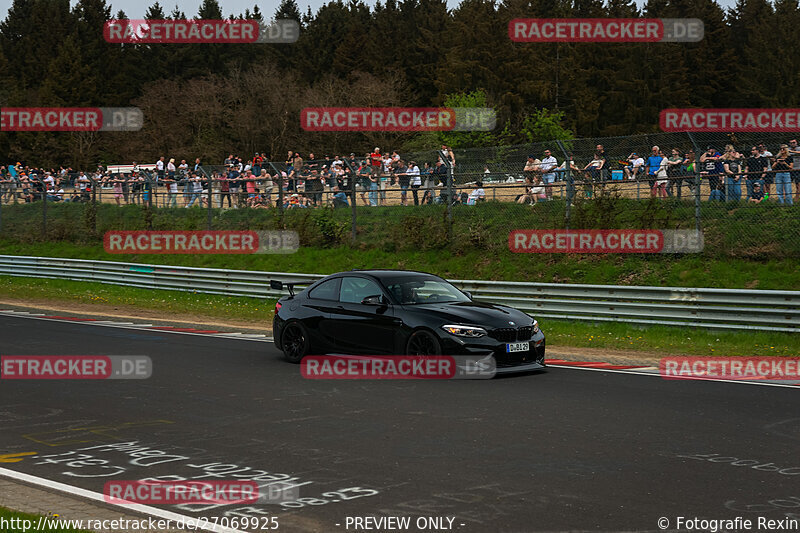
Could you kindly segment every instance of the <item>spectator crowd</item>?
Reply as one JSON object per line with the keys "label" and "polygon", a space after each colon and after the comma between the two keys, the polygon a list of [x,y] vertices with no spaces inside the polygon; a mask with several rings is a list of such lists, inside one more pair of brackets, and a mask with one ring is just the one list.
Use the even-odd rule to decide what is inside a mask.
{"label": "spectator crowd", "polygon": [[564,186],[568,199],[581,187],[585,197],[592,198],[597,189],[619,181],[645,184],[652,198],[682,197],[684,188],[694,196],[698,173],[707,190],[704,200],[757,203],[770,200],[789,205],[800,199],[800,147],[794,139],[776,148],[774,155],[762,142],[739,152],[732,144],[725,145],[721,152],[711,145],[699,157],[692,151],[653,146],[649,154],[631,153],[624,158],[612,160],[602,145],[597,145],[592,158],[583,164],[576,163],[572,153],[560,163],[552,150],[544,150],[540,157],[531,153],[518,173],[494,173],[485,165],[483,172],[465,172],[458,168],[454,151],[444,144],[435,161],[419,161],[401,156],[397,151],[383,152],[377,147],[361,156],[324,156],[288,151],[283,163],[273,161],[264,153],[256,153],[250,159],[231,154],[220,165],[204,166],[199,158],[192,163],[161,157],[152,165],[129,165],[124,172],[118,167],[75,172],[72,168],[32,168],[19,162],[0,166],[0,202],[32,202],[44,199],[53,202],[82,202],[111,197],[117,205],[147,203],[165,207],[208,206],[209,196],[214,208],[275,208],[282,197],[284,208],[307,208],[325,205],[348,206],[353,201],[368,206],[388,205],[387,191],[399,191],[399,204],[404,206],[447,202],[473,204],[486,200],[483,181],[523,181],[523,192],[515,197],[515,202],[531,204],[551,200],[557,187]]}

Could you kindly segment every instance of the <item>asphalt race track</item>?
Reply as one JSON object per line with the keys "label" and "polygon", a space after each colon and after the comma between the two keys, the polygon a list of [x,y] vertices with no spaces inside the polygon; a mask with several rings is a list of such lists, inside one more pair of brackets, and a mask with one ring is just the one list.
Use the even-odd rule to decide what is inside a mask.
{"label": "asphalt race track", "polygon": [[[453,518],[453,532],[659,530],[658,518],[668,517],[671,530],[678,517],[771,519],[800,518],[800,405],[797,389],[717,382],[669,381],[654,376],[550,367],[545,373],[469,381],[314,381],[301,378],[299,367],[283,361],[271,343],[4,316],[0,316],[0,355],[148,355],[153,361],[152,377],[145,380],[3,380],[0,384],[0,454],[26,454],[17,462],[3,462],[2,467],[102,493],[105,481],[121,479],[241,479],[276,480],[300,490],[301,502],[211,507],[170,505],[163,508],[191,516],[278,516],[281,531],[346,531],[346,517],[411,516],[411,532],[418,517]],[[446,531],[448,520],[424,531]]]}

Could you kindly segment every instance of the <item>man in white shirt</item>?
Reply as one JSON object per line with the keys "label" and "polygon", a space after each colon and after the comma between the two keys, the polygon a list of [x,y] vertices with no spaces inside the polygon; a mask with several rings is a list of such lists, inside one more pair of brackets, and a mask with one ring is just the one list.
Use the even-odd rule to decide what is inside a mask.
{"label": "man in white shirt", "polygon": [[477,202],[485,200],[485,192],[481,181],[477,181],[474,185],[475,189],[471,192],[468,198],[467,203],[469,205],[475,205]]}
{"label": "man in white shirt", "polygon": [[410,179],[410,186],[412,190],[412,196],[414,201],[414,205],[419,205],[418,190],[422,184],[419,167],[414,161],[410,161],[408,166],[407,173]]}
{"label": "man in white shirt", "polygon": [[76,178],[76,183],[80,192],[84,192],[86,189],[90,181],[83,171],[81,171],[77,179]]}
{"label": "man in white shirt", "polygon": [[391,156],[387,154],[383,158],[382,163],[383,165],[382,170],[382,174],[380,178],[379,189],[379,201],[381,206],[386,206],[386,189],[389,187],[392,173],[392,162],[393,160]]}
{"label": "man in white shirt", "polygon": [[158,180],[163,180],[164,176],[165,166],[165,157],[163,156],[162,155],[156,163],[157,179]]}
{"label": "man in white shirt", "polygon": [[635,180],[644,165],[644,159],[635,152],[632,152],[628,159],[630,165],[625,167],[624,170],[625,175],[628,180]]}
{"label": "man in white shirt", "polygon": [[544,157],[540,163],[540,169],[543,174],[542,177],[546,187],[546,192],[548,199],[552,199],[552,185],[555,181],[556,175],[553,171],[558,165],[556,158],[552,156],[550,150],[544,150]]}

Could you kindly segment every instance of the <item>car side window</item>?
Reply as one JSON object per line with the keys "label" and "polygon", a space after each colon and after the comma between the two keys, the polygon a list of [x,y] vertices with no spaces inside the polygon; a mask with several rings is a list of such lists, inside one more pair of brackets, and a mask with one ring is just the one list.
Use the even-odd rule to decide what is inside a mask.
{"label": "car side window", "polygon": [[377,283],[369,279],[357,277],[343,277],[342,281],[339,300],[345,303],[359,303],[368,296],[383,295],[383,292]]}
{"label": "car side window", "polygon": [[328,280],[318,285],[311,290],[308,295],[309,298],[325,300],[331,300],[335,301],[338,300],[339,290],[339,285],[342,278],[333,278],[335,279]]}

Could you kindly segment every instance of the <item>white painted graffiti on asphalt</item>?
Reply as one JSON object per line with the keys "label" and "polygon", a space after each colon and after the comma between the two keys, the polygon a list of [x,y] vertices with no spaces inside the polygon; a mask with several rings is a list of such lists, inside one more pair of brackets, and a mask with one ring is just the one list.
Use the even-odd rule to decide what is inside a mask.
{"label": "white painted graffiti on asphalt", "polygon": [[[273,494],[277,491],[286,491],[296,495],[290,499],[270,500],[259,500],[259,503],[277,503],[284,512],[306,507],[346,501],[378,494],[378,490],[358,486],[341,488],[325,492],[316,497],[299,497],[299,488],[311,486],[315,481],[301,479],[290,474],[273,472],[230,463],[198,461],[173,449],[169,452],[141,444],[138,440],[90,446],[60,453],[34,456],[35,465],[56,465],[63,468],[61,475],[74,478],[118,478],[124,474],[127,479],[137,479],[143,482],[187,481],[216,479],[256,481],[260,490],[267,489],[264,493]],[[270,513],[266,509],[251,505],[226,510],[220,509],[227,516],[261,516]],[[190,512],[203,512],[223,507],[230,507],[230,504],[219,503],[171,505],[171,507]],[[170,463],[174,474],[148,477],[145,469]]]}

